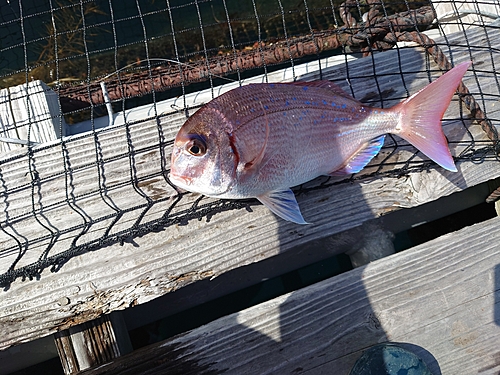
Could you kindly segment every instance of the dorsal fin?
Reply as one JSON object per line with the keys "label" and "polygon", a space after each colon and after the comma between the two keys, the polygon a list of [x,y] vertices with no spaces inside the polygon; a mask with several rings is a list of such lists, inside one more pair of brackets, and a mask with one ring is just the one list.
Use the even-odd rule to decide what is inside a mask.
{"label": "dorsal fin", "polygon": [[343,90],[343,88],[336,84],[330,81],[326,80],[317,80],[315,81],[310,81],[308,82],[304,81],[300,81],[285,83],[287,84],[304,87],[314,87],[323,88],[331,91],[336,94],[345,95],[349,96],[349,98],[354,99]]}

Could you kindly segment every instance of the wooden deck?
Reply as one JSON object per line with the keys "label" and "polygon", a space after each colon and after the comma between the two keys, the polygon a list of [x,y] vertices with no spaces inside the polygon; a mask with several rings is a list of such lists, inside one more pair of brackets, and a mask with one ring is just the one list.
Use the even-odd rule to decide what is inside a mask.
{"label": "wooden deck", "polygon": [[[364,348],[379,341],[404,341],[422,347],[435,357],[443,374],[498,373],[498,304],[499,282],[495,219],[380,261],[228,317],[188,333],[148,351],[161,357],[154,363],[171,360],[176,369],[218,373],[227,368],[236,373],[328,373],[337,368],[345,372]],[[199,285],[195,295],[169,303],[161,313],[167,315],[288,271],[344,251],[346,247],[325,245],[325,239],[402,208],[412,208],[500,177],[499,160],[490,159],[458,161],[459,174],[435,168],[423,173],[413,173],[401,178],[382,177],[335,185],[301,194],[297,197],[303,216],[314,225],[299,226],[279,220],[264,207],[253,203],[250,210],[227,210],[210,217],[135,237],[122,245],[116,244],[70,258],[56,274],[44,269],[38,281],[13,282],[0,299],[0,350],[61,331],[117,311],[140,305],[191,285]],[[50,253],[66,250],[76,234],[71,228],[83,220],[70,205],[83,209],[84,216],[100,220],[79,238],[83,242],[100,237],[111,221],[103,218],[114,213],[113,206],[129,211],[113,226],[113,234],[132,225],[151,199],[154,203],[142,219],[143,223],[162,216],[172,201],[161,200],[174,192],[158,172],[162,153],[157,149],[158,125],[155,120],[131,125],[128,135],[122,126],[97,133],[106,177],[111,188],[103,199],[95,180],[101,166],[88,163],[88,155],[96,155],[95,138],[76,138],[66,150],[52,147],[38,152],[36,170],[41,177],[53,176],[38,189],[40,206],[48,207],[42,219],[66,229]],[[323,68],[323,76],[348,89],[346,75],[366,77],[350,83],[356,98],[367,98],[380,91],[389,93],[382,105],[391,106],[407,95],[404,86],[411,94],[428,83],[427,75],[413,73],[425,69],[426,59],[422,48],[405,48],[374,55],[377,79],[370,78],[373,60],[361,59]],[[493,73],[493,61],[500,62],[497,50],[493,58],[485,48],[466,48],[462,34],[448,38],[455,64],[473,58],[476,75],[469,71],[463,80],[472,92],[490,93],[482,103],[491,119],[498,119],[498,90]],[[473,134],[478,149],[488,143],[482,130],[461,114],[456,98],[445,115],[444,127],[454,155],[461,155]],[[18,217],[28,216],[32,206],[31,185],[0,203]],[[2,180],[27,187],[27,157],[3,165]],[[185,118],[181,113],[171,113],[160,116],[163,136],[170,141]],[[60,160],[63,154],[75,172],[71,186],[78,201],[61,205],[68,183]],[[34,217],[15,228],[26,238],[37,238],[48,232]],[[41,241],[22,258],[23,265],[37,260],[48,245],[48,239]],[[485,31],[478,28],[468,31],[469,46],[482,46]],[[152,365],[133,357],[102,368],[106,372],[134,362],[139,366]],[[185,197],[175,208],[174,215],[187,210],[198,197],[193,194]],[[134,177],[129,174],[128,141],[134,141]],[[387,161],[406,160],[412,148],[402,148]],[[0,259],[0,272],[6,272],[17,253]],[[12,239],[0,232],[0,246],[12,246]],[[490,34],[490,44],[500,44],[500,33]],[[318,78],[317,71],[299,77],[304,81]],[[390,148],[373,162],[378,163],[392,152]],[[251,274],[245,271],[247,265],[256,265]],[[192,103],[207,100],[197,95]],[[143,349],[142,358],[151,358]],[[205,197],[200,204],[213,201]],[[163,154],[171,154],[168,145]],[[433,62],[431,68],[439,75]],[[457,211],[468,203],[462,202]]]}
{"label": "wooden deck", "polygon": [[441,237],[406,251],[379,260],[327,280],[220,319],[169,340],[144,348],[84,374],[134,374],[146,372],[151,374],[347,374],[363,351],[372,345],[386,341],[402,343],[425,360],[433,374],[498,374],[500,370],[499,342],[500,330],[500,217],[490,220]]}

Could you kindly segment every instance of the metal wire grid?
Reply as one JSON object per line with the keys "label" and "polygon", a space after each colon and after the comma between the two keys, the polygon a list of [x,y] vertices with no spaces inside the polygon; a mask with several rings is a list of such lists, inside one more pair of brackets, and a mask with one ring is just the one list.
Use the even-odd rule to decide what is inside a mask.
{"label": "metal wire grid", "polygon": [[[273,69],[288,66],[293,70],[299,60],[293,59],[292,42],[295,37],[314,42],[319,35],[341,29],[351,34],[351,43],[344,42],[335,54],[347,54],[349,47],[371,55],[373,50],[392,47],[386,40],[365,36],[366,40],[355,44],[353,36],[362,36],[363,18],[375,8],[381,17],[389,18],[388,9],[410,10],[408,3],[370,3],[350,2],[340,4],[305,1],[294,8],[287,2],[279,0],[269,9],[256,0],[248,1],[246,5],[250,12],[236,13],[233,2],[221,1],[166,2],[160,6],[156,3],[136,0],[118,4],[113,2],[67,1],[30,2],[21,0],[16,4],[8,2],[0,7],[0,29],[8,35],[2,42],[0,57],[0,78],[3,86],[41,79],[49,83],[63,103],[64,90],[78,85],[85,88],[87,102],[65,112],[59,103],[60,114],[56,119],[62,135],[66,121],[90,120],[90,132],[68,138],[59,138],[50,143],[36,145],[31,133],[34,121],[28,121],[26,144],[15,152],[7,154],[0,161],[0,203],[2,210],[0,229],[3,246],[0,257],[8,260],[9,267],[0,271],[0,285],[7,287],[17,278],[38,278],[46,267],[55,272],[69,259],[84,252],[96,250],[113,243],[131,241],[138,236],[176,224],[185,224],[194,219],[208,218],[220,211],[249,207],[253,202],[197,199],[194,203],[186,203],[183,194],[178,193],[168,180],[168,153],[175,131],[155,107],[164,96],[163,87],[157,91],[152,78],[156,68],[161,65],[154,60],[159,54],[184,64],[174,64],[169,68],[182,77],[187,64],[199,64],[207,73],[205,87],[213,88],[223,80],[211,73],[210,59],[237,57],[249,46],[263,56],[264,48],[281,43],[289,52],[289,58],[275,67],[263,58],[250,74],[267,73]],[[129,68],[127,74],[142,74],[142,80],[137,84],[149,87],[147,99],[153,106],[152,116],[143,121],[125,122],[123,126],[97,129],[95,120],[105,112],[105,103],[94,103],[90,87],[129,64],[132,60],[146,60]],[[406,163],[387,167],[383,161],[368,174],[399,175],[428,168],[432,164],[424,162],[413,163],[411,157]],[[494,142],[476,142],[470,133],[470,144],[460,156],[466,159],[497,158]],[[145,92],[124,92],[123,75],[115,76],[123,96],[112,103],[115,110],[126,110]],[[489,42],[488,33],[499,29],[482,23],[486,37],[486,45],[473,47],[487,49],[494,68],[499,49]],[[499,98],[500,87],[496,70],[489,72],[496,82],[497,94],[480,91],[474,94],[485,107],[485,101]],[[184,97],[191,89],[189,79],[179,79],[179,89],[171,91]],[[181,123],[188,106],[184,100],[184,107],[168,121],[175,124]],[[236,68],[230,71],[231,79],[239,80],[247,74],[237,63]],[[222,34],[226,41],[222,46],[213,43],[214,34]],[[336,182],[327,180],[307,189],[325,188]],[[100,196],[100,207],[88,206],[89,198]],[[63,50],[71,39],[81,50]],[[129,177],[114,181],[116,170]],[[394,151],[399,145],[394,138],[387,148]],[[79,155],[77,144],[89,145],[93,147],[82,146],[87,153]],[[345,9],[354,10],[355,18],[347,19]],[[362,78],[362,74],[355,75],[347,69],[348,79]],[[201,44],[186,42],[184,38],[191,42],[196,33]],[[160,45],[165,42],[171,48],[167,53]],[[468,39],[463,39],[464,47],[471,48]],[[27,227],[35,229],[36,234],[25,232]],[[27,196],[30,200],[29,205],[21,205]],[[314,59],[322,57],[317,49]],[[30,97],[28,93],[24,99],[28,104]],[[296,25],[301,18],[302,28]],[[351,179],[367,178],[363,175]]]}

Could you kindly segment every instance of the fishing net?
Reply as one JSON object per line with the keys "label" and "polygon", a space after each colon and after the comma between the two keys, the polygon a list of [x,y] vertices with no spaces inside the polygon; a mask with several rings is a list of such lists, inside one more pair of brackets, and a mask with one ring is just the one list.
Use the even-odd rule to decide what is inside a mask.
{"label": "fishing net", "polygon": [[[459,62],[471,59],[474,63],[465,85],[459,88],[461,102],[454,113],[445,115],[443,123],[456,160],[465,164],[497,159],[497,112],[500,90],[498,70],[500,5],[494,1],[441,2],[413,1],[251,0],[155,1],[151,0],[99,1],[53,0],[35,1],[4,1],[0,6],[0,131],[0,284],[5,287],[18,278],[37,278],[47,268],[55,272],[72,257],[119,242],[133,241],[134,237],[174,225],[188,225],[192,219],[207,219],[221,211],[248,208],[256,202],[191,198],[177,190],[168,180],[170,151],[178,127],[203,103],[242,82],[329,79],[339,84],[350,94],[369,105],[391,107]],[[342,179],[326,179],[298,188],[296,192],[380,176],[398,177],[436,167],[433,163],[400,139],[390,136],[380,154],[362,173]]]}

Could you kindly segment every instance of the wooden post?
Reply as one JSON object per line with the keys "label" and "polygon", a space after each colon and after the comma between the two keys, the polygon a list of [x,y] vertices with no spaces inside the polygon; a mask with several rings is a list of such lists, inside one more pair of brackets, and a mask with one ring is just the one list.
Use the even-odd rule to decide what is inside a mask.
{"label": "wooden post", "polygon": [[132,348],[124,322],[119,311],[111,314],[103,316],[99,318],[59,332],[54,335],[57,349],[63,368],[65,374],[74,374],[87,368],[108,362],[115,358],[132,351]]}
{"label": "wooden post", "polygon": [[21,85],[0,90],[0,153],[6,152],[12,150],[22,147],[30,143],[44,143],[49,142],[66,135],[66,124],[60,110],[58,96],[46,84],[38,80]]}

